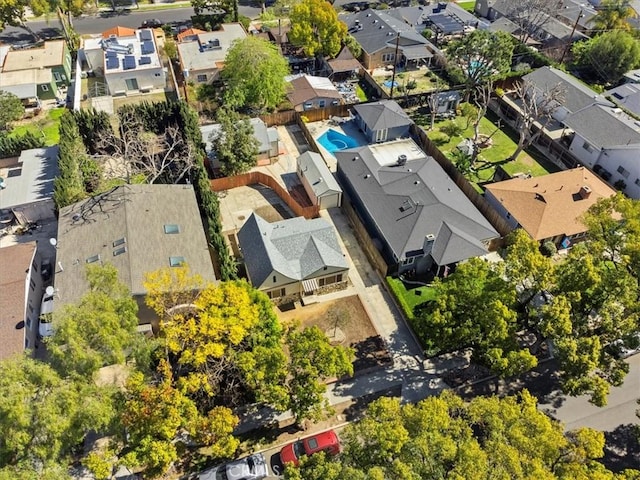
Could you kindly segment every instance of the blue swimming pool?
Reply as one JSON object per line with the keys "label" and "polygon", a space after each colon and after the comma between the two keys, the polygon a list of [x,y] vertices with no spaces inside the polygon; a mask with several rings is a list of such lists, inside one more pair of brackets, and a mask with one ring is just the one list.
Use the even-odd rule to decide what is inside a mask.
{"label": "blue swimming pool", "polygon": [[322,135],[315,140],[332,154],[336,151],[361,146],[361,144],[355,139],[333,129],[329,129]]}

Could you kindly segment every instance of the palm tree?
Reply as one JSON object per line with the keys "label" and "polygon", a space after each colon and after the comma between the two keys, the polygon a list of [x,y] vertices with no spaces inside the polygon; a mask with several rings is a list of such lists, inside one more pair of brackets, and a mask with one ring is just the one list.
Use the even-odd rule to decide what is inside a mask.
{"label": "palm tree", "polygon": [[621,30],[630,31],[632,28],[627,20],[631,17],[636,16],[636,13],[630,5],[628,0],[604,0],[599,7],[597,15],[591,19],[594,29],[597,33],[601,33],[605,31],[616,30]]}

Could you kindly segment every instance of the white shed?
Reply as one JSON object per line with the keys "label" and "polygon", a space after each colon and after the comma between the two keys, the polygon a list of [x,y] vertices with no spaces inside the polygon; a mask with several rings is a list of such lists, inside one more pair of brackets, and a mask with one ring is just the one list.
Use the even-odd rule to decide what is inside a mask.
{"label": "white shed", "polygon": [[297,173],[309,197],[314,205],[318,205],[322,209],[337,207],[341,206],[342,191],[333,175],[325,163],[321,155],[312,151],[308,151],[297,158]]}

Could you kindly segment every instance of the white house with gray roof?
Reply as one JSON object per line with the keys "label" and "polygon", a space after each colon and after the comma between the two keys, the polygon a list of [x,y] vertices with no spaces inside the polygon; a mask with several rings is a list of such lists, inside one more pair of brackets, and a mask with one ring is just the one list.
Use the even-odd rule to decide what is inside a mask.
{"label": "white house with gray roof", "polygon": [[362,104],[358,104],[353,107],[356,123],[370,143],[375,143],[389,141],[404,137],[408,137],[412,123],[414,123],[405,111],[393,100],[383,100]]}
{"label": "white house with gray roof", "polygon": [[388,274],[401,274],[407,272],[443,274],[458,263],[469,258],[486,254],[489,242],[499,236],[496,231],[433,158],[428,156],[411,139],[407,139],[335,152],[338,178],[355,211],[369,233],[371,240],[386,261]]}
{"label": "white house with gray roof", "polygon": [[0,159],[0,210],[10,210],[21,225],[22,224],[55,218],[55,207],[53,199],[54,180],[58,173],[58,146],[23,150],[18,158]]}
{"label": "white house with gray roof", "polygon": [[566,117],[563,124],[573,132],[569,150],[584,165],[595,172],[612,185],[619,187],[624,193],[633,198],[640,199],[640,121],[636,120],[624,113],[622,109],[612,106],[599,105],[595,103]]}
{"label": "white house with gray roof", "polygon": [[186,80],[196,83],[211,83],[219,78],[220,71],[223,69],[226,56],[229,49],[235,40],[241,40],[248,35],[240,23],[221,24],[220,30],[202,33],[187,37],[177,44],[178,55],[182,72]]}
{"label": "white house with gray roof", "polygon": [[336,231],[330,223],[321,218],[307,220],[302,216],[273,223],[269,223],[253,212],[237,234],[248,278],[254,287],[264,292],[278,304],[300,298],[305,295],[318,294],[346,287],[349,267],[338,241]]}
{"label": "white house with gray roof", "polygon": [[297,173],[300,180],[313,204],[318,206],[323,209],[341,206],[342,191],[337,181],[327,166],[321,155],[312,151],[308,151],[297,157]]}

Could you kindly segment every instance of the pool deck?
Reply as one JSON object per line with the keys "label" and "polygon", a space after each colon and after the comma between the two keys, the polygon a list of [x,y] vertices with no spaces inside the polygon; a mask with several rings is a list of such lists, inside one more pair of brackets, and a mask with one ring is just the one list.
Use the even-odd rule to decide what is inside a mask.
{"label": "pool deck", "polygon": [[[339,125],[335,125],[331,122],[327,120],[318,122],[308,123],[307,127],[315,140],[326,132],[327,130],[332,129],[354,139],[361,145],[368,145],[368,141],[361,131],[358,128],[353,120]],[[335,172],[337,168],[336,158],[320,144],[318,144],[319,149],[322,156],[330,170],[330,171]]]}

